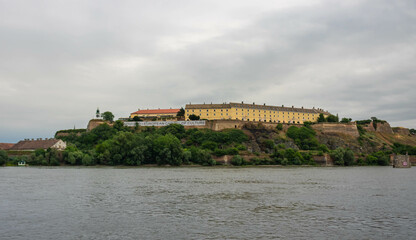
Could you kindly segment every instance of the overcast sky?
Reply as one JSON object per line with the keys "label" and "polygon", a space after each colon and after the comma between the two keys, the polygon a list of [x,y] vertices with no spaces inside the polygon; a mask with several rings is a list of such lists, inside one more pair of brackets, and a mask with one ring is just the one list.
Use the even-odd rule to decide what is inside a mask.
{"label": "overcast sky", "polygon": [[0,0],[0,142],[16,142],[24,138],[53,137],[55,132],[60,129],[85,128],[97,109],[113,112],[116,118],[128,116],[139,108],[179,108],[188,103],[255,102],[259,104],[313,107],[319,107],[341,116],[356,119],[367,119],[373,116],[387,120],[391,125],[416,128],[416,0],[374,1],[355,0],[341,1],[308,0],[304,1],[188,0],[116,1]]}

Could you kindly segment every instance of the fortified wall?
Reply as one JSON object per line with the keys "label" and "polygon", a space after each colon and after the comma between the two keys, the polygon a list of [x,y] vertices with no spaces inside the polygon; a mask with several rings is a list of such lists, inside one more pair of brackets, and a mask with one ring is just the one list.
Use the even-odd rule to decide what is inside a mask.
{"label": "fortified wall", "polygon": [[370,132],[375,132],[386,133],[393,134],[394,133],[389,123],[387,122],[377,122],[375,123],[371,122],[371,123],[363,125],[363,129]]}
{"label": "fortified wall", "polygon": [[321,131],[321,132],[325,134],[329,134],[333,133],[337,134],[341,133],[342,134],[349,135],[355,137],[359,137],[359,133],[357,129],[357,127],[355,123],[318,123],[310,126],[315,130]]}
{"label": "fortified wall", "polygon": [[407,128],[399,127],[395,127],[391,129],[394,131],[392,132],[402,135],[409,135],[410,133],[409,129]]}
{"label": "fortified wall", "polygon": [[[177,123],[183,125],[187,129],[192,128],[205,129],[203,128],[210,129],[216,131],[220,131],[226,129],[243,129],[247,125],[255,127],[259,125],[266,129],[275,129],[278,123],[264,122],[251,122],[239,120],[201,120],[199,121],[161,121],[143,122],[139,122],[140,126],[150,126],[161,127],[166,126],[173,123]],[[330,134],[332,133],[349,135],[355,137],[360,137],[355,123],[319,123],[311,125],[312,128],[321,132],[325,134]],[[295,126],[299,127],[304,125],[298,124],[283,124],[283,129],[286,130],[291,126]],[[135,126],[136,122],[124,122],[125,126],[129,126],[131,127]],[[93,122],[90,121],[89,128],[93,126],[97,126],[103,123]]]}
{"label": "fortified wall", "polygon": [[410,168],[411,166],[412,165],[408,154],[404,155],[398,155],[394,154],[390,156],[390,159],[394,168]]}
{"label": "fortified wall", "polygon": [[106,123],[110,125],[111,127],[112,125],[112,124],[103,120],[99,119],[91,119],[88,124],[87,127],[87,131],[90,131],[100,125]]}

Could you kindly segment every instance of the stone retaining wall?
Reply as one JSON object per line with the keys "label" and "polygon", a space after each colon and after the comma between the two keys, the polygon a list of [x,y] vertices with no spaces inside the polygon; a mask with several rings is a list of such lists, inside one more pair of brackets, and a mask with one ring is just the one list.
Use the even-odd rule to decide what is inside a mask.
{"label": "stone retaining wall", "polygon": [[339,133],[349,135],[355,137],[359,137],[359,133],[357,129],[357,127],[355,123],[345,123],[347,124],[341,123],[318,123],[310,126],[315,130],[318,130],[325,134],[335,133]]}

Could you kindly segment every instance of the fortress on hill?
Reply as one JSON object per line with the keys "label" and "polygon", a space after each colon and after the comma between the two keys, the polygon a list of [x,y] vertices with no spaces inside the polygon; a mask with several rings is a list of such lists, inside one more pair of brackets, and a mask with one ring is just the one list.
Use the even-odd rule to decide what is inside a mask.
{"label": "fortress on hill", "polygon": [[[186,104],[184,116],[184,120],[189,121],[191,116],[193,115],[202,120],[233,120],[257,122],[280,123],[287,123],[302,124],[307,121],[312,122],[316,122],[321,112],[326,118],[331,114],[323,109],[316,108],[308,109],[303,107],[299,108],[292,107],[263,105],[254,104],[248,104],[243,102],[239,103],[231,103],[211,104]],[[146,110],[139,110],[130,114],[131,119],[136,116],[144,120],[149,119],[155,120],[156,119],[174,118],[181,109],[148,109]]]}
{"label": "fortress on hill", "polygon": [[312,108],[312,109],[290,107],[278,106],[272,106],[264,104],[263,105],[249,104],[243,102],[239,103],[233,103],[216,104],[187,104],[185,108],[185,119],[189,121],[189,116],[193,114],[200,117],[200,119],[215,120],[235,120],[280,123],[293,123],[302,124],[307,121],[314,122],[316,121],[321,113],[326,117],[330,115],[330,113],[321,109]]}

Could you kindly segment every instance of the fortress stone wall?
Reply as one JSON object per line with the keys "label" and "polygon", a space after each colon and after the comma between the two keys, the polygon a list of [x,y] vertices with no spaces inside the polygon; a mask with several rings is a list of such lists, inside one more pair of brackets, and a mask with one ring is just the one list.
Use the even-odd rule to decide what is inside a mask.
{"label": "fortress stone wall", "polygon": [[100,125],[106,123],[110,125],[110,126],[114,125],[110,123],[100,119],[93,119],[91,120],[90,120],[87,126],[87,131],[90,131]]}
{"label": "fortress stone wall", "polygon": [[395,127],[391,129],[394,131],[392,132],[402,135],[409,135],[410,133],[409,129],[407,128],[399,127]]}
{"label": "fortress stone wall", "polygon": [[340,134],[338,133],[349,135],[355,137],[359,137],[359,133],[357,129],[357,127],[355,123],[344,123],[346,124],[340,123],[318,123],[320,124],[315,124],[311,126],[314,130],[316,130],[320,131],[325,134],[329,134],[333,133]]}
{"label": "fortress stone wall", "polygon": [[371,123],[363,125],[362,125],[364,130],[371,132],[375,132],[386,133],[392,134],[394,133],[389,123],[387,122],[378,122],[374,125],[372,121]]}

